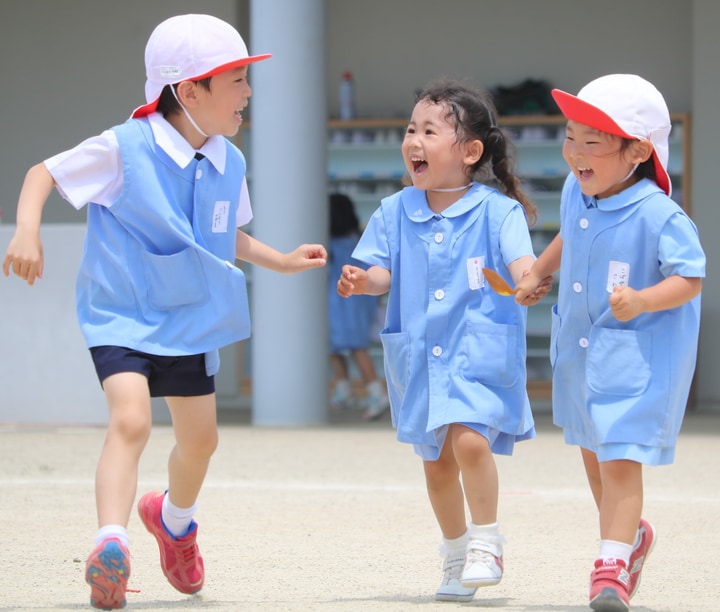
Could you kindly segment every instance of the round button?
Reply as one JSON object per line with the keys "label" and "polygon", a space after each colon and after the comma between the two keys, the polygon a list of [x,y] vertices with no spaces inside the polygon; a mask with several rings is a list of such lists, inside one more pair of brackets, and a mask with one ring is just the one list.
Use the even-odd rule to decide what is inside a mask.
{"label": "round button", "polygon": [[203,172],[202,171],[202,170],[197,169],[195,177],[197,181],[198,180],[202,177]]}
{"label": "round button", "polygon": [[589,227],[589,223],[588,219],[584,218],[583,218],[579,220],[579,225],[581,229],[586,229]]}
{"label": "round button", "polygon": [[445,297],[445,293],[444,290],[440,289],[439,289],[435,291],[434,295],[436,299],[437,300],[441,300]]}
{"label": "round button", "polygon": [[572,288],[573,286],[573,291],[576,293],[581,293],[583,289],[583,287],[581,283],[579,282],[574,282]]}
{"label": "round button", "polygon": [[441,347],[438,345],[437,345],[432,348],[432,352],[434,356],[438,357],[442,355],[443,351],[442,347]]}
{"label": "round button", "polygon": [[579,346],[582,348],[587,348],[589,345],[589,341],[588,339],[583,337],[579,339]]}
{"label": "round button", "polygon": [[434,236],[434,241],[438,244],[442,243],[444,239],[444,237],[442,233],[436,233]]}

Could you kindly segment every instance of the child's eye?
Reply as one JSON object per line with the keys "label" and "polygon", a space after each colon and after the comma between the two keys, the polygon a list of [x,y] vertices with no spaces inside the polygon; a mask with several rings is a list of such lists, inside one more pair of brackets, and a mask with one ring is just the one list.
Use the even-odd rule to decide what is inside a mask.
{"label": "child's eye", "polygon": [[408,127],[406,131],[407,134],[413,134],[415,133],[415,129],[412,127]]}

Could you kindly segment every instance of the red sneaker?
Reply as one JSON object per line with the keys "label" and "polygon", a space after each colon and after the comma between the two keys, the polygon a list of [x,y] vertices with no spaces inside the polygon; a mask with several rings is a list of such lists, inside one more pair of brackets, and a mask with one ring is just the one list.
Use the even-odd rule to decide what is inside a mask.
{"label": "red sneaker", "polygon": [[640,540],[638,545],[632,552],[629,561],[629,572],[630,576],[629,587],[629,597],[632,598],[638,589],[640,584],[641,574],[645,561],[652,551],[657,539],[657,533],[653,526],[645,519],[641,519],[639,526]]}
{"label": "red sneaker", "polygon": [[595,570],[591,573],[590,600],[590,608],[596,612],[629,612],[629,592],[628,588],[630,577],[624,560],[608,558],[595,560]]}
{"label": "red sneaker", "polygon": [[181,537],[176,537],[169,533],[163,524],[161,516],[163,499],[166,493],[158,492],[151,492],[144,495],[138,503],[138,512],[143,523],[149,532],[156,538],[160,552],[162,571],[172,586],[182,593],[191,594],[198,592],[202,588],[204,581],[204,563],[196,543],[198,523],[192,522],[186,535]]}
{"label": "red sneaker", "polygon": [[86,564],[86,581],[91,587],[90,601],[92,606],[99,609],[118,609],[126,607],[126,598],[127,584],[130,574],[129,550],[116,538],[108,538],[95,548],[88,558]]}

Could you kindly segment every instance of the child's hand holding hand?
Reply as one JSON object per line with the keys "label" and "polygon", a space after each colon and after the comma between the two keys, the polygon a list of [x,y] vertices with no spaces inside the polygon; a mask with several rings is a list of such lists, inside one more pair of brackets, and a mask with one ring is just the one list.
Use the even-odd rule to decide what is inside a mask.
{"label": "child's hand holding hand", "polygon": [[515,287],[516,292],[515,297],[517,303],[526,306],[534,305],[548,294],[552,287],[553,276],[547,276],[543,278],[538,276],[531,270],[527,270],[523,272],[522,277]]}

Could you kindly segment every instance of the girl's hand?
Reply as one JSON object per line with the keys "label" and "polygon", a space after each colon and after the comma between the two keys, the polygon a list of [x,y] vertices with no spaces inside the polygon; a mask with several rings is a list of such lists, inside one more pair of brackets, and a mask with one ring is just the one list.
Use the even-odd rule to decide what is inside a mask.
{"label": "girl's hand", "polygon": [[18,229],[9,244],[3,264],[3,273],[7,278],[11,270],[17,276],[26,281],[29,285],[33,285],[36,279],[42,278],[44,263],[43,246],[38,233],[32,232],[28,233]]}
{"label": "girl's hand", "polygon": [[325,266],[327,261],[327,253],[325,247],[319,244],[303,244],[290,253],[286,254],[285,259],[285,263],[283,271],[287,273],[294,273]]}
{"label": "girl's hand", "polygon": [[522,277],[515,287],[516,291],[515,298],[517,303],[524,306],[531,306],[536,304],[549,293],[552,287],[553,276],[548,276],[543,278],[537,277],[530,269],[523,272]]}
{"label": "girl's hand", "polygon": [[337,292],[342,297],[349,297],[353,295],[361,295],[366,293],[368,286],[368,280],[369,276],[367,271],[355,266],[349,265],[344,265],[342,269],[342,273],[337,283]]}
{"label": "girl's hand", "polygon": [[640,292],[627,286],[615,286],[613,292],[609,297],[609,302],[611,310],[616,319],[622,322],[630,321],[646,310],[645,303],[641,296]]}

